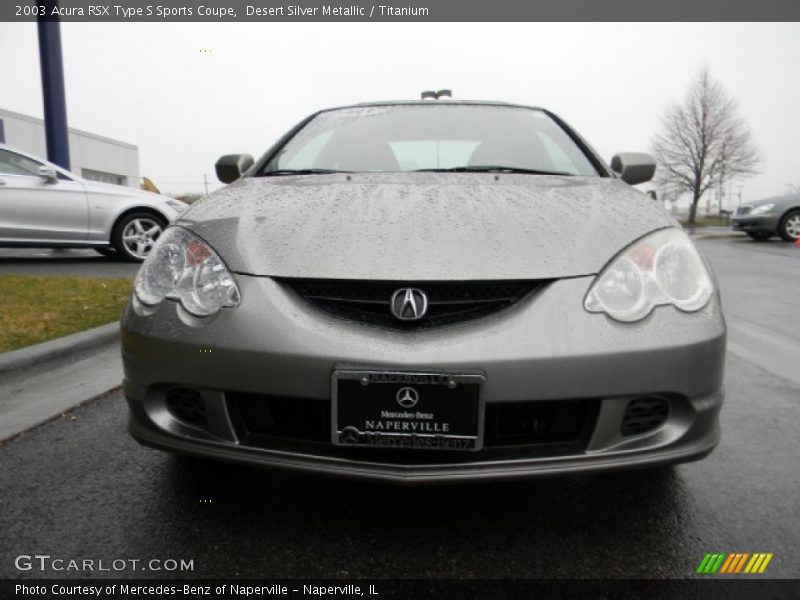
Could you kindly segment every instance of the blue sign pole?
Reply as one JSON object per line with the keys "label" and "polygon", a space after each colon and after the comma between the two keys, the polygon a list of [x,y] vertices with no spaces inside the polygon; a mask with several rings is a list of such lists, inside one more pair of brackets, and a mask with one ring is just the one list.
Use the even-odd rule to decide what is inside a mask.
{"label": "blue sign pole", "polygon": [[[43,96],[47,152],[49,161],[69,170],[70,166],[64,80],[60,32],[60,23],[56,20],[44,20],[41,16],[38,20],[38,35]],[[48,1],[47,6],[53,6]]]}

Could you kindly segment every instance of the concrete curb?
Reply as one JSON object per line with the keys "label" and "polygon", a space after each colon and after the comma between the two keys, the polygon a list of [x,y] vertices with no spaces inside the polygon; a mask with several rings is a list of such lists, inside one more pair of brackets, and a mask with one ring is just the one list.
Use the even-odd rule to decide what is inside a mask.
{"label": "concrete curb", "polygon": [[712,239],[723,239],[744,238],[741,235],[733,233],[732,234],[696,233],[698,234],[690,234],[690,238],[695,240]]}
{"label": "concrete curb", "polygon": [[26,368],[67,355],[93,348],[113,341],[119,337],[119,321],[28,347],[0,354],[0,375],[8,372]]}

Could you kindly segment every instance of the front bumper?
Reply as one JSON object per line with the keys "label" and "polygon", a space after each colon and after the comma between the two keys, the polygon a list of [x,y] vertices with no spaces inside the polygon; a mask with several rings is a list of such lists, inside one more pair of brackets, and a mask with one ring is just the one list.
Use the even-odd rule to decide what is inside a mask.
{"label": "front bumper", "polygon": [[[129,430],[139,442],[160,448],[218,459],[354,477],[410,482],[456,481],[469,479],[508,478],[649,466],[698,459],[711,451],[719,440],[718,413],[723,400],[722,381],[725,347],[725,327],[717,296],[698,313],[687,314],[670,307],[660,307],[640,323],[624,324],[582,310],[582,301],[594,277],[558,280],[542,291],[491,317],[417,333],[399,333],[353,323],[320,313],[271,278],[236,276],[242,292],[242,305],[204,320],[191,317],[171,301],[160,304],[149,316],[134,298],[121,321],[126,397],[130,407]],[[473,452],[417,452],[412,461],[396,450],[340,449],[329,444],[251,445],[231,416],[232,397],[245,394],[330,402],[332,370],[343,365],[359,368],[445,372],[480,372],[486,377],[482,393],[487,407],[512,403],[567,402],[585,398],[594,408],[585,430],[573,444],[546,451],[534,444]],[[620,424],[630,399],[652,395],[669,399],[669,415],[659,427],[638,435],[621,435]],[[166,406],[166,393],[176,387],[198,390],[209,419],[201,428],[176,418]]]}
{"label": "front bumper", "polygon": [[752,233],[775,233],[777,230],[779,217],[776,215],[767,214],[765,215],[759,215],[755,216],[749,215],[734,216],[731,221],[732,230]]}

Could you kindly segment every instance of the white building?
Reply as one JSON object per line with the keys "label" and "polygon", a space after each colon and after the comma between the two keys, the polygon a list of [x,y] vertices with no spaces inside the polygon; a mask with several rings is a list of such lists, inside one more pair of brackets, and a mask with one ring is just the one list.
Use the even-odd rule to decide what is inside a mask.
{"label": "white building", "polygon": [[[68,138],[71,168],[72,172],[86,179],[134,187],[140,186],[138,147],[134,145],[76,129],[69,128]],[[47,155],[44,120],[0,108],[0,142],[46,159]]]}

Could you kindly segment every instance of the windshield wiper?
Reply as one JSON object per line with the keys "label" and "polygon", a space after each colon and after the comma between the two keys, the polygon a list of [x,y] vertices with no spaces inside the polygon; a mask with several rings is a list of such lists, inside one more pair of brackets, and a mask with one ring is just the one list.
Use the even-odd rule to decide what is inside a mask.
{"label": "windshield wiper", "polygon": [[348,171],[329,169],[310,168],[308,169],[278,169],[278,170],[262,172],[260,176],[273,176],[296,175],[309,175],[324,174],[343,173],[347,173]]}
{"label": "windshield wiper", "polygon": [[418,169],[417,172],[450,172],[503,173],[541,175],[552,175],[569,176],[574,175],[571,173],[558,171],[540,170],[503,166],[487,165],[477,165],[475,166],[462,166],[447,168],[440,168]]}

